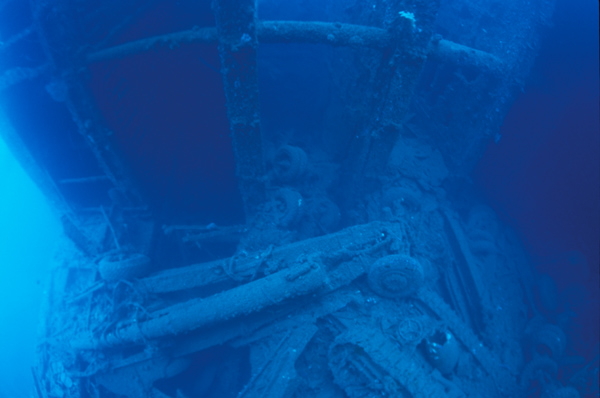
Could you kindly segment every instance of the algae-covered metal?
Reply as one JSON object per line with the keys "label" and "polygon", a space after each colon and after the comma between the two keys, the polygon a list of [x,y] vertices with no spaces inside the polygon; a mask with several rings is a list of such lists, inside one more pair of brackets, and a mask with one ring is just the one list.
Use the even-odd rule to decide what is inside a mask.
{"label": "algae-covered metal", "polygon": [[[67,238],[49,282],[34,375],[38,394],[42,398],[123,397],[334,397],[525,397],[538,387],[546,394],[578,393],[555,378],[566,337],[560,328],[541,317],[531,297],[532,271],[516,237],[469,189],[468,172],[496,132],[535,55],[539,33],[552,13],[552,3],[542,0],[523,2],[405,0],[401,1],[291,2],[284,11],[276,2],[219,0],[213,2],[115,1],[101,2],[32,0],[29,33],[35,42],[27,62],[3,67],[0,84],[3,95],[10,100],[29,90],[41,93],[63,125],[48,125],[49,131],[33,132],[13,114],[14,128],[5,134],[60,213]],[[211,202],[211,197],[229,178],[238,185]]]}

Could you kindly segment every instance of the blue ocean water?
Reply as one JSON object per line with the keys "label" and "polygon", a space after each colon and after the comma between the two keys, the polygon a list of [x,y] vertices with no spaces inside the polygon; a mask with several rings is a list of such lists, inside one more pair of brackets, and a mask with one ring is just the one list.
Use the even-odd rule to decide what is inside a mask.
{"label": "blue ocean water", "polygon": [[[598,351],[599,311],[600,173],[600,138],[598,120],[598,15],[596,2],[559,0],[554,18],[554,26],[547,34],[539,57],[523,93],[519,95],[504,123],[499,141],[491,146],[476,168],[474,177],[489,201],[506,222],[516,228],[539,272],[548,274],[556,283],[563,308],[574,312],[570,330],[571,352],[591,360]],[[0,397],[26,397],[32,394],[30,370],[33,360],[38,313],[43,283],[60,231],[49,205],[11,156],[6,147],[0,147],[0,339]],[[194,191],[183,193],[194,200],[166,198],[177,203],[179,211],[208,209],[203,216],[218,224],[234,223],[240,220],[241,206],[233,180],[227,137],[215,138],[214,147],[220,148],[219,152],[188,153],[182,158],[175,158],[186,144],[183,139],[170,156],[149,149],[142,155],[160,166],[168,163],[169,173],[161,176],[151,172],[138,177],[144,181],[159,182],[159,189],[168,191],[174,175],[190,169],[204,170],[207,164],[221,164],[217,174],[202,174]],[[206,47],[196,59],[183,51],[180,62],[202,70],[205,77],[218,69],[218,55]],[[191,83],[209,88],[203,101],[208,104],[219,94],[219,84],[212,86],[214,78]],[[194,110],[169,109],[169,99],[148,105],[149,115],[160,109],[181,113],[184,118]],[[214,123],[215,130],[227,117],[218,110],[203,108]],[[121,92],[114,104],[117,111],[127,114],[127,93]],[[295,118],[294,109],[284,108],[276,115],[284,125]],[[133,83],[138,70],[122,65],[125,74]],[[160,77],[167,65],[154,65],[149,73]],[[144,37],[144,27],[140,26],[130,37]],[[314,128],[307,119],[298,121],[307,129]],[[182,82],[172,90],[184,90],[189,81]],[[291,89],[303,88],[301,83],[290,81]],[[203,190],[217,193],[209,198],[202,195]],[[218,214],[211,210],[220,207],[228,210]],[[124,148],[133,145],[134,137],[129,137],[133,141],[123,143]],[[308,96],[299,98],[300,103],[311,101]],[[157,129],[166,127],[151,121]],[[317,90],[320,82],[311,82]],[[96,70],[98,74],[113,72]],[[8,128],[0,119],[0,127]]]}
{"label": "blue ocean water", "polygon": [[[13,156],[4,143],[0,141],[0,312],[0,397],[13,398],[30,397],[33,392],[31,369],[34,359],[41,303],[45,280],[61,234],[58,219],[46,199]],[[0,110],[0,128],[10,128],[6,122],[4,114]]]}

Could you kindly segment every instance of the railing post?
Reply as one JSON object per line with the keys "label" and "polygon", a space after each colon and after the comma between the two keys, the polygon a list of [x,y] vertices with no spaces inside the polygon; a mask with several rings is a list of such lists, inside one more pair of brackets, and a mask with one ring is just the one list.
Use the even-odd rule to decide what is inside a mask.
{"label": "railing post", "polygon": [[227,110],[236,162],[236,171],[240,192],[242,196],[247,217],[251,216],[265,200],[265,178],[259,106],[259,94],[257,74],[257,57],[256,52],[258,44],[256,30],[256,12],[254,0],[217,0],[213,2],[218,38],[218,46],[221,63],[221,70],[226,98]]}

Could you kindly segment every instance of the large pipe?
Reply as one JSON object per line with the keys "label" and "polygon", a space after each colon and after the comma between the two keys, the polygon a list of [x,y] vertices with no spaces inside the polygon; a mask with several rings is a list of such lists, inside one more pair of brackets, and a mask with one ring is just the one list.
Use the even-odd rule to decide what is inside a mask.
{"label": "large pipe", "polygon": [[[256,31],[258,42],[263,44],[282,43],[302,43],[325,44],[336,46],[365,47],[380,49],[386,48],[391,45],[394,36],[384,29],[353,24],[321,22],[283,21],[257,21]],[[127,43],[95,52],[88,55],[88,61],[93,62],[126,56],[132,54],[162,48],[175,48],[182,44],[189,43],[216,43],[218,39],[216,27],[196,28],[190,30],[158,36]],[[443,39],[439,35],[432,42],[428,54],[441,60],[461,65],[469,65],[494,72],[503,70],[503,62],[497,57],[489,53]]]}
{"label": "large pipe", "polygon": [[327,282],[327,275],[322,265],[312,262],[304,262],[293,267],[283,270],[260,279],[214,295],[206,298],[189,300],[154,312],[149,315],[149,319],[141,322],[131,320],[120,326],[114,332],[109,333],[100,340],[87,336],[72,342],[72,347],[76,349],[94,349],[128,343],[136,343],[171,335],[177,335],[226,321],[241,316],[257,312],[267,307],[279,304],[286,300],[305,295],[325,286]]}

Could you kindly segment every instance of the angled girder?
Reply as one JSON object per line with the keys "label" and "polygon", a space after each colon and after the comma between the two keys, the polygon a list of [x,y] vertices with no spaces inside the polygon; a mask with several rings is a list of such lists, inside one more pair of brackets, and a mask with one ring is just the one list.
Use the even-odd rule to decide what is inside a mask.
{"label": "angled girder", "polygon": [[64,19],[70,17],[69,13],[61,14],[61,8],[41,2],[34,7],[34,28],[38,31],[41,44],[49,61],[48,66],[44,66],[45,70],[51,70],[65,85],[65,95],[64,102],[79,132],[83,137],[96,158],[99,167],[114,187],[120,191],[127,206],[138,206],[143,205],[141,197],[135,186],[127,168],[114,150],[114,146],[110,138],[111,132],[100,122],[101,118],[88,91],[84,86],[82,78],[85,72],[85,60],[77,46],[73,41],[73,32],[69,31],[68,25],[64,23]]}

